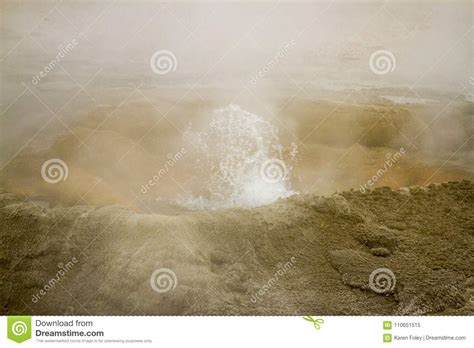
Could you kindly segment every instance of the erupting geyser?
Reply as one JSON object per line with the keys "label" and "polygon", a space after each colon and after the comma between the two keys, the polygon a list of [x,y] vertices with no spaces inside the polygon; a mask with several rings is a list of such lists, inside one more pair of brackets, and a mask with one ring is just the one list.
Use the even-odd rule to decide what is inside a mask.
{"label": "erupting geyser", "polygon": [[296,153],[295,144],[290,156],[284,161],[283,154],[284,147],[279,143],[278,129],[258,115],[242,110],[238,105],[230,105],[215,111],[206,130],[200,132],[188,131],[185,135],[186,141],[192,143],[197,152],[196,169],[199,174],[205,176],[199,178],[205,188],[199,193],[180,198],[179,203],[191,209],[217,209],[237,207],[254,207],[271,203],[280,198],[284,198],[296,193],[291,189],[289,180],[291,169],[289,162],[293,160]]}

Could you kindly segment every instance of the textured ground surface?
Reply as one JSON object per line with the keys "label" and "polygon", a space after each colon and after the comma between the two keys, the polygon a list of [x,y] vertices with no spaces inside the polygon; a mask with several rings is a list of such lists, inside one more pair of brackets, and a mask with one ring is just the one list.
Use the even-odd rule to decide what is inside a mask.
{"label": "textured ground surface", "polygon": [[[93,209],[88,207],[50,208],[23,202],[23,198],[5,192],[0,195],[0,303],[2,314],[34,313],[41,314],[303,314],[474,314],[474,268],[472,259],[474,240],[474,184],[470,180],[394,191],[383,187],[362,195],[359,191],[344,192],[325,199],[311,195],[296,196],[253,210],[236,209],[213,212],[197,212],[174,216],[138,214],[124,207],[114,206]],[[171,269],[177,277],[176,288],[160,294],[151,288],[150,278],[155,270],[163,267]],[[369,275],[378,268],[388,268],[395,276],[385,293],[379,293],[370,288]],[[76,260],[64,275],[56,275],[70,260]],[[60,278],[51,288],[44,289],[52,278]]]}

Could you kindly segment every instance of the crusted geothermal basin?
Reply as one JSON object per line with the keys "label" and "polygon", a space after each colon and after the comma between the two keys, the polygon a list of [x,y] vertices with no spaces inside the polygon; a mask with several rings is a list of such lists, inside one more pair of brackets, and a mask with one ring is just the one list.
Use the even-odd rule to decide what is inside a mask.
{"label": "crusted geothermal basin", "polygon": [[[55,208],[43,208],[6,191],[0,195],[1,240],[0,269],[0,303],[3,314],[195,314],[279,314],[283,315],[311,313],[330,314],[473,314],[474,284],[472,258],[473,248],[474,186],[471,180],[400,189],[380,188],[368,192],[350,191],[327,197],[296,195],[260,208],[189,212],[178,215],[140,214],[122,206]],[[170,272],[159,279],[156,271],[162,269]]]}

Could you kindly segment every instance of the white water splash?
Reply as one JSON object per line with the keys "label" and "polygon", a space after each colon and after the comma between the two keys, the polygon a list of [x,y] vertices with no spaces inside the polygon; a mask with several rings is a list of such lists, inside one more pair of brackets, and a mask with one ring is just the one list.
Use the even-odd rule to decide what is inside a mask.
{"label": "white water splash", "polygon": [[[292,167],[283,161],[283,147],[279,142],[277,128],[259,116],[244,110],[235,104],[215,111],[207,129],[202,132],[187,131],[185,135],[186,140],[193,143],[193,147],[197,149],[197,160],[195,166],[196,172],[200,173],[200,180],[204,187],[200,192],[180,198],[178,203],[192,209],[222,209],[236,207],[250,208],[271,203],[278,199],[287,197],[297,193],[290,188],[289,178]],[[294,157],[297,151],[296,145],[292,144],[290,159]],[[268,168],[270,162],[272,167]]]}

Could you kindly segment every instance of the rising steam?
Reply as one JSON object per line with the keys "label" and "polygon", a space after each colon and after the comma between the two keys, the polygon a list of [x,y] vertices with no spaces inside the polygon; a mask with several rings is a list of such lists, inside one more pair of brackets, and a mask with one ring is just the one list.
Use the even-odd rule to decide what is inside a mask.
{"label": "rising steam", "polygon": [[[289,180],[291,171],[291,167],[283,160],[283,146],[279,143],[278,132],[277,128],[260,116],[244,110],[236,105],[230,105],[214,112],[208,128],[200,132],[188,131],[185,136],[187,141],[191,142],[197,153],[196,169],[202,176],[203,190],[198,194],[189,195],[181,198],[179,202],[189,208],[196,209],[215,209],[237,207],[253,207],[271,203],[280,198],[284,198],[296,193],[291,188]],[[293,160],[289,158],[287,162]]]}

